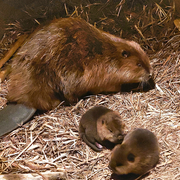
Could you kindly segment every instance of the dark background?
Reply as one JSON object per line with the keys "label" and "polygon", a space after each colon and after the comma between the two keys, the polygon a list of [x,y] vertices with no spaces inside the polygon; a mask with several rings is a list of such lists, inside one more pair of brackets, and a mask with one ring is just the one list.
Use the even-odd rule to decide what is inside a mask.
{"label": "dark background", "polygon": [[[179,17],[180,15],[178,10],[180,6],[180,0],[123,0],[125,1],[117,0],[0,0],[0,38],[1,40],[6,32],[10,38],[11,36],[15,41],[19,34],[32,32],[39,24],[47,23],[49,21],[55,18],[74,16],[78,16],[83,18],[90,23],[101,29],[121,37],[134,40],[141,44],[148,51],[154,52],[159,50],[174,34],[179,32],[174,25],[173,20]],[[144,36],[140,35],[140,31]],[[138,30],[134,27],[138,27]],[[165,16],[163,13],[164,10]]]}

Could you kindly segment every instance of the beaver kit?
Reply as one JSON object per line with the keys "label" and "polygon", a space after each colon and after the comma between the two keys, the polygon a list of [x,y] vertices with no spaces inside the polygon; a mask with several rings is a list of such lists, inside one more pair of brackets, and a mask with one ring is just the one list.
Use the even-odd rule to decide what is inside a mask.
{"label": "beaver kit", "polygon": [[111,168],[114,173],[121,175],[128,174],[132,173],[133,174],[141,175],[145,173],[155,166],[158,162],[159,158],[159,148],[158,141],[155,135],[150,131],[146,129],[142,129],[138,128],[133,131],[127,134],[124,139],[122,143],[122,144],[115,146],[115,147],[112,152],[111,158],[109,164],[110,170]]}
{"label": "beaver kit", "polygon": [[93,150],[98,151],[102,151],[104,146],[108,148],[113,148],[115,144],[121,143],[123,141],[124,131],[124,124],[121,119],[120,115],[116,112],[112,111],[112,110],[102,106],[95,106],[86,112],[82,117],[80,121],[79,130],[80,135],[81,137]]}

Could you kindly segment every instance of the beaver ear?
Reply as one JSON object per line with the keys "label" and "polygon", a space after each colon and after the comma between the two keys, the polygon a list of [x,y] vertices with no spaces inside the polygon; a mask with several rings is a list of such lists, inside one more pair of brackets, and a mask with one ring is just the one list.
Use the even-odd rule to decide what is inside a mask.
{"label": "beaver ear", "polygon": [[125,50],[122,51],[122,56],[126,58],[130,56],[130,52]]}

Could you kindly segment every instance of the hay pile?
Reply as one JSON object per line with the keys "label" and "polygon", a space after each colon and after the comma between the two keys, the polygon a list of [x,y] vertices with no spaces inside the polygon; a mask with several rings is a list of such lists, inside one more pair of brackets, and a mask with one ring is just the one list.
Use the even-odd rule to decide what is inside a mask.
{"label": "hay pile", "polygon": [[[80,100],[75,106],[60,106],[53,110],[40,115],[36,114],[32,120],[21,127],[0,139],[0,161],[1,159],[0,170],[1,173],[24,173],[35,172],[39,174],[44,171],[48,170],[53,171],[65,172],[67,179],[86,179],[99,180],[110,179],[112,173],[108,167],[110,154],[110,150],[105,150],[99,153],[93,151],[79,138],[78,129],[79,121],[82,114],[90,108],[96,105],[103,105],[117,111],[121,114],[122,118],[126,125],[126,132],[130,131],[137,127],[142,128],[146,128],[155,133],[158,139],[160,147],[160,159],[159,164],[143,179],[154,179],[173,180],[180,179],[180,146],[179,142],[180,136],[180,105],[179,101],[180,97],[180,34],[175,27],[167,31],[161,37],[161,48],[151,53],[151,63],[154,68],[155,79],[157,88],[145,93],[119,93],[112,95],[95,95],[88,97],[84,100]],[[157,37],[154,42],[155,36],[150,39],[146,38],[146,31],[137,26],[139,30],[131,39],[138,39],[147,51],[154,49],[155,45],[160,37]],[[0,85],[0,108],[7,102],[5,96],[7,93],[7,81],[3,81]],[[167,23],[173,22],[171,18]],[[145,39],[141,38],[143,34]],[[168,10],[167,13],[172,11]],[[148,26],[146,30],[148,31]]]}

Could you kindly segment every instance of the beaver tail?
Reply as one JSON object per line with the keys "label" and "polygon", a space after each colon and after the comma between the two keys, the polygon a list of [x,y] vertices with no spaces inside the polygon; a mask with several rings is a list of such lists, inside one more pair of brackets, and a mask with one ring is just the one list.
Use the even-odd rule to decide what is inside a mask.
{"label": "beaver tail", "polygon": [[22,104],[11,104],[13,103],[9,104],[1,110],[0,111],[0,136],[2,136],[10,132],[20,126],[24,123],[28,121],[34,114],[36,111],[36,109],[29,107],[26,106]]}

